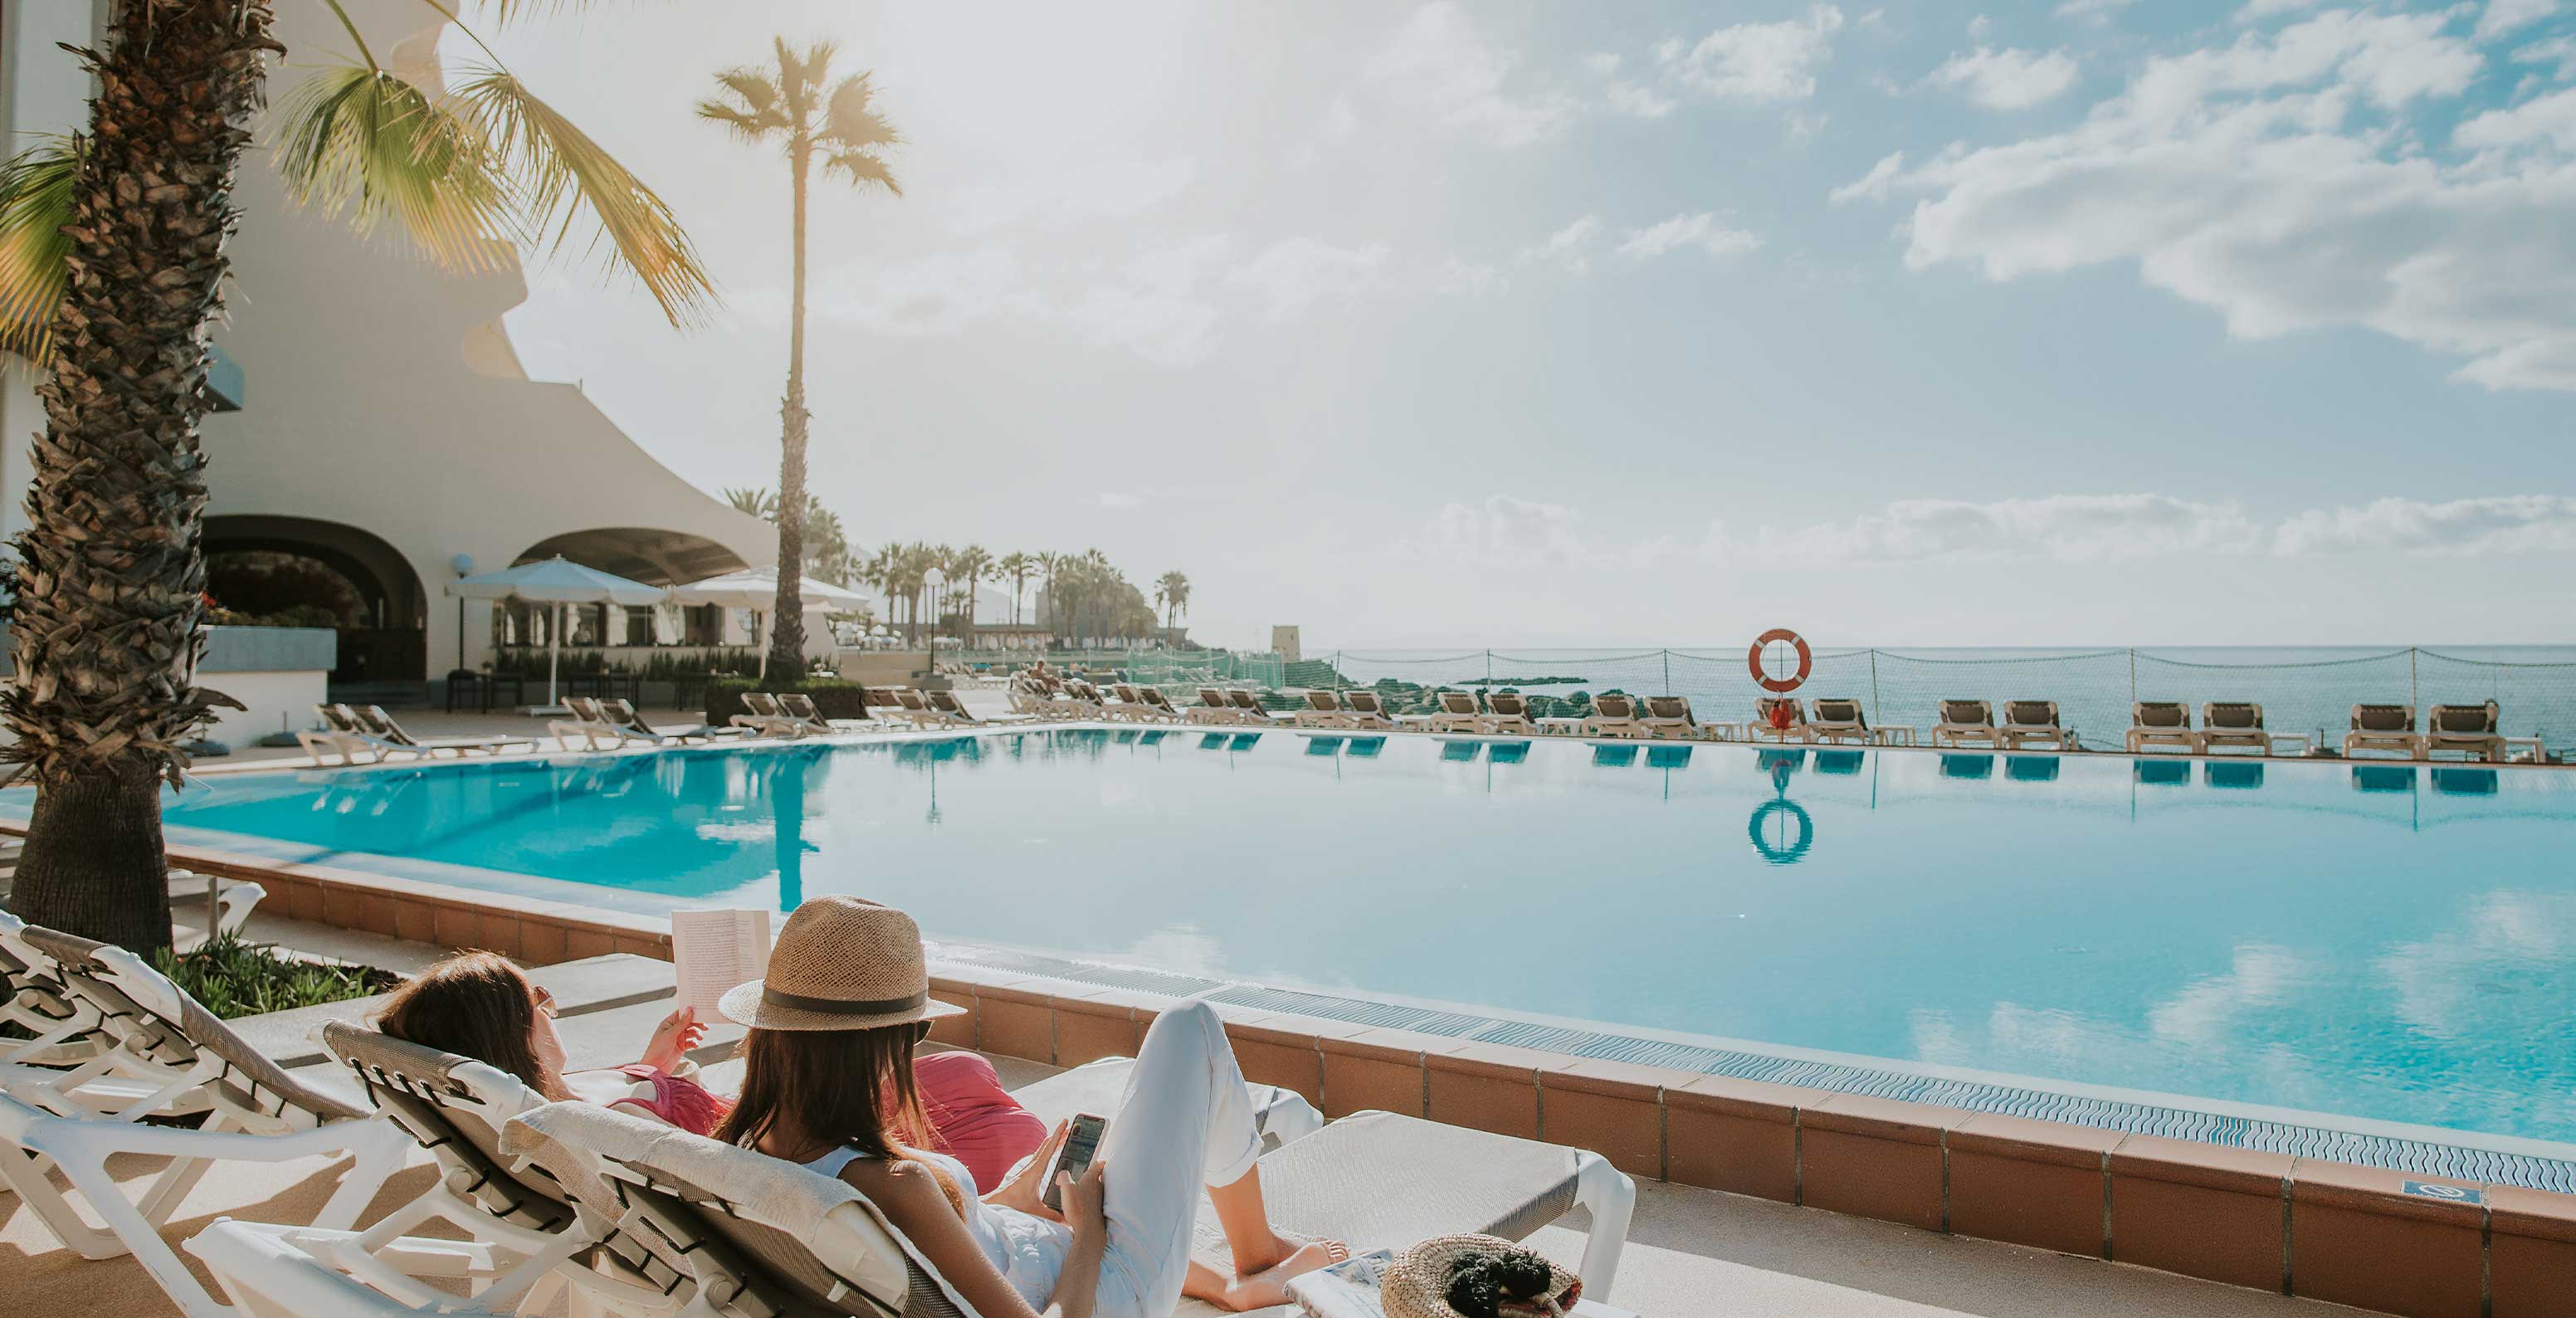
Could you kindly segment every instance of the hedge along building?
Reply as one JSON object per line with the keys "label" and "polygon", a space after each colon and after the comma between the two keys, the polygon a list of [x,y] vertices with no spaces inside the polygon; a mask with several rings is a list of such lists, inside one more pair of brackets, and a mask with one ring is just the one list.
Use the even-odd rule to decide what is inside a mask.
{"label": "hedge along building", "polygon": [[[339,604],[338,681],[406,682],[487,661],[500,645],[545,649],[544,611],[447,597],[461,560],[485,572],[555,555],[650,584],[677,584],[775,561],[775,530],[691,485],[640,448],[573,385],[529,379],[500,318],[528,295],[519,261],[502,247],[485,273],[453,274],[416,259],[390,234],[362,238],[345,219],[293,210],[262,138],[242,164],[227,320],[216,329],[218,410],[204,425],[210,492],[205,545],[214,564],[296,565],[295,579],[345,582]],[[92,80],[60,43],[95,44],[110,0],[0,0],[0,127],[13,154],[44,134],[85,129]],[[741,611],[590,608],[568,629],[567,646],[751,645],[756,634]],[[24,526],[31,437],[45,426],[30,362],[0,353],[0,530],[13,535]],[[418,0],[342,0],[378,56],[413,72],[434,57],[441,19]],[[304,63],[350,46],[326,5],[291,0],[277,5],[276,33]],[[748,471],[775,467],[772,443],[745,444]],[[305,72],[271,62],[272,101]],[[829,628],[812,626],[809,645],[829,653]],[[636,332],[671,333],[657,322]]]}

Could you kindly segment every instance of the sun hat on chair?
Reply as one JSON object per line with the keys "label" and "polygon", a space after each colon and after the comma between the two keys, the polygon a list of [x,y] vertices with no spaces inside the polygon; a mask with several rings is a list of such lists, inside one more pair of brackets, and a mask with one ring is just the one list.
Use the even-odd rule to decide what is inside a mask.
{"label": "sun hat on chair", "polygon": [[1581,1295],[1581,1284],[1572,1274],[1526,1248],[1490,1235],[1464,1234],[1425,1239],[1393,1260],[1382,1277],[1381,1305],[1388,1318],[1488,1318],[1505,1313],[1558,1315],[1568,1312]]}
{"label": "sun hat on chair", "polygon": [[806,901],[791,914],[778,936],[763,979],[739,985],[722,996],[718,1009],[730,1020],[751,1028],[796,1031],[845,1031],[918,1023],[963,1013],[965,1009],[931,998],[919,929],[910,916],[889,906],[835,895]]}

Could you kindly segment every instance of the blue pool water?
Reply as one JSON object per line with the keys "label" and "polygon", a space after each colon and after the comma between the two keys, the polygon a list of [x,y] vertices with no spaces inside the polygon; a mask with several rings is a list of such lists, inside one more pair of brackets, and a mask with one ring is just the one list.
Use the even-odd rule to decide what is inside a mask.
{"label": "blue pool water", "polygon": [[[2555,1140],[2576,1140],[2576,870],[2576,774],[2468,768],[1659,746],[1060,730],[979,739],[802,746],[394,770],[215,777],[171,803],[174,835],[277,855],[644,910],[711,904],[788,906],[817,893],[851,892],[907,908],[935,938],[1049,949],[1203,974],[1423,998],[2048,1078]],[[596,886],[558,890],[509,873]]]}

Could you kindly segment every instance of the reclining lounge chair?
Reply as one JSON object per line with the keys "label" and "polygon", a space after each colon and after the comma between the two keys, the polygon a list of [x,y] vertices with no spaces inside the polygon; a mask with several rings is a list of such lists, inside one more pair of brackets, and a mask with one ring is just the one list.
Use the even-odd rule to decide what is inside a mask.
{"label": "reclining lounge chair", "polygon": [[1279,721],[1278,717],[1270,712],[1251,690],[1243,688],[1228,688],[1225,693],[1230,706],[1236,711],[1238,723],[1258,727],[1275,727]]}
{"label": "reclining lounge chair", "polygon": [[2079,749],[2076,739],[2062,726],[2057,702],[2046,700],[2008,700],[2005,704],[2005,720],[1997,735],[2007,749],[2026,749],[2036,742],[2060,750]]}
{"label": "reclining lounge chair", "polygon": [[1813,717],[1806,725],[1810,740],[1838,744],[1842,743],[1869,744],[1873,739],[1861,702],[1854,698],[1818,698],[1814,704]]}
{"label": "reclining lounge chair", "polygon": [[[228,1161],[280,1162],[330,1154],[356,1155],[315,1222],[324,1229],[347,1229],[402,1163],[406,1142],[400,1132],[342,1096],[307,1083],[268,1059],[184,992],[127,951],[37,927],[19,926],[10,941],[54,962],[64,991],[96,1013],[113,1044],[86,1062],[41,1080],[13,1067],[0,1102],[0,1174],[28,1209],[70,1250],[94,1260],[131,1254],[187,1318],[229,1318],[230,1311],[206,1292],[159,1231],[212,1165]],[[136,1200],[111,1174],[110,1159],[129,1154],[171,1158]],[[196,1128],[146,1123],[143,1117],[201,1115]],[[68,1195],[47,1174],[48,1163],[71,1184]],[[72,1203],[83,1199],[93,1227]],[[104,1109],[121,1092],[131,1101]]]}
{"label": "reclining lounge chair", "polygon": [[2410,706],[2387,704],[2356,704],[2351,708],[2349,728],[2341,746],[2347,759],[2362,751],[2392,752],[2413,760],[2425,758],[2425,739],[2418,733],[2415,712]]}
{"label": "reclining lounge chair", "polygon": [[1645,697],[1646,714],[1639,722],[1650,737],[1695,740],[1726,740],[1724,725],[1703,724],[1696,721],[1687,697],[1675,695],[1657,695]]}
{"label": "reclining lounge chair", "polygon": [[[705,1312],[736,1318],[783,1312],[837,1315],[975,1315],[973,1311],[884,1217],[844,1181],[594,1105],[561,1102],[524,1114],[504,1129],[503,1151],[544,1165],[594,1155],[620,1209],[623,1230],[660,1241],[655,1251],[687,1259]],[[1262,1157],[1263,1187],[1273,1218],[1283,1230],[1346,1239],[1354,1252],[1403,1247],[1430,1236],[1471,1230],[1520,1239],[1579,1205],[1591,1209],[1592,1223],[1581,1271],[1588,1297],[1608,1296],[1633,1205],[1634,1184],[1594,1154],[1378,1112],[1361,1112]],[[1226,1251],[1210,1213],[1202,1211],[1194,1254],[1222,1269]]]}
{"label": "reclining lounge chair", "polygon": [[496,754],[509,747],[517,746],[534,751],[537,739],[526,736],[456,737],[423,739],[413,737],[381,706],[371,704],[356,708],[355,715],[359,727],[371,736],[425,756],[433,756],[442,751],[461,756],[468,754]]}
{"label": "reclining lounge chair", "polygon": [[2480,761],[2500,763],[2506,761],[2506,742],[2501,730],[2500,707],[2491,700],[2479,705],[2435,705],[2430,708],[2424,735],[2424,756],[2428,759],[2441,752],[2461,753]]}
{"label": "reclining lounge chair", "polygon": [[1311,689],[1304,693],[1306,707],[1296,712],[1294,719],[1295,725],[1301,728],[1350,728],[1354,726],[1346,709],[1337,693],[1327,689]]}
{"label": "reclining lounge chair", "polygon": [[2308,740],[2304,734],[2275,734],[2268,730],[2263,705],[2249,702],[2205,702],[2202,708],[2201,746],[2204,752],[2213,753],[2224,747],[2252,748],[2267,756],[2275,755],[2278,741],[2294,738],[2303,744]]}
{"label": "reclining lounge chair", "polygon": [[1991,704],[1983,700],[1946,700],[1939,701],[1940,719],[1933,730],[1935,746],[1960,746],[1972,744],[1995,749],[2002,744],[1993,717]]}
{"label": "reclining lounge chair", "polygon": [[1343,693],[1342,697],[1349,727],[1355,730],[1384,731],[1397,729],[1398,725],[1386,711],[1377,692],[1363,689],[1356,689]]}
{"label": "reclining lounge chair", "polygon": [[1805,707],[1801,699],[1791,696],[1764,696],[1757,698],[1755,717],[1745,725],[1750,738],[1757,741],[1790,742],[1807,742],[1813,740]]}
{"label": "reclining lounge chair", "polygon": [[2201,737],[2191,729],[2189,708],[2181,702],[2139,701],[2133,703],[2133,725],[2126,735],[2126,750],[2132,754],[2140,753],[2150,747],[2168,746],[2190,754],[2202,751]]}
{"label": "reclining lounge chair", "polygon": [[1473,692],[1443,690],[1435,693],[1438,710],[1431,714],[1407,716],[1399,721],[1410,730],[1438,733],[1476,733],[1482,730],[1484,715]]}

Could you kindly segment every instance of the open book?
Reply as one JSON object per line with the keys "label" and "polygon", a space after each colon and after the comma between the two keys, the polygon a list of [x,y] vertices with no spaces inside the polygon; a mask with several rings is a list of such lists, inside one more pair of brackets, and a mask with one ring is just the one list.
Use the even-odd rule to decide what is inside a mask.
{"label": "open book", "polygon": [[1290,1280],[1289,1293],[1309,1318],[1383,1318],[1381,1294],[1383,1276],[1394,1260],[1394,1251],[1380,1249]]}
{"label": "open book", "polygon": [[718,1000],[734,986],[764,977],[771,948],[770,913],[764,909],[700,909],[674,911],[670,917],[678,986],[677,1005],[696,1008],[702,1022],[716,1019]]}

